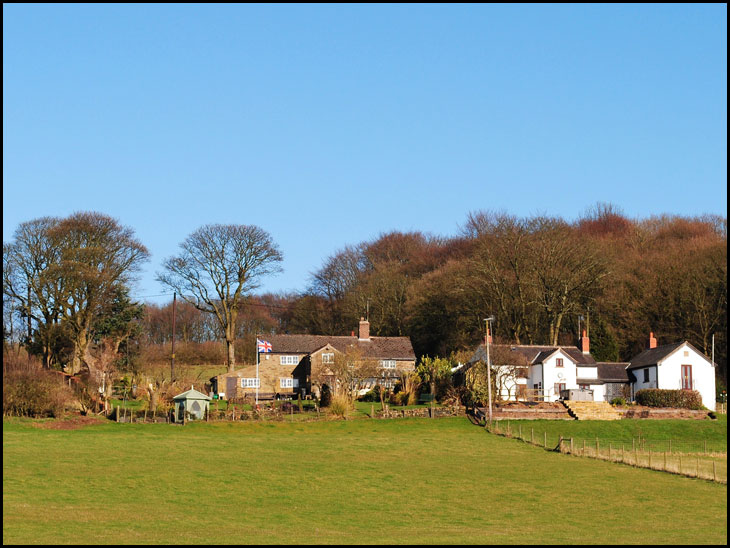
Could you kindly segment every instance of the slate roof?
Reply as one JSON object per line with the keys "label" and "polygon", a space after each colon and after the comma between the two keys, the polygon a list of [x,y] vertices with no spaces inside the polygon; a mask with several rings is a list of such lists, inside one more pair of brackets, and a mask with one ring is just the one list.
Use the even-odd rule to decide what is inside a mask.
{"label": "slate roof", "polygon": [[265,340],[272,344],[272,353],[285,353],[310,354],[329,344],[340,352],[345,353],[350,346],[354,346],[360,350],[364,358],[414,360],[416,357],[409,337],[371,337],[367,340],[361,340],[356,336],[296,335],[278,334],[260,335],[256,336],[261,340]]}
{"label": "slate roof", "polygon": [[651,349],[647,349],[630,360],[629,370],[656,364],[685,343],[683,342],[664,345]]}
{"label": "slate roof", "polygon": [[[490,348],[499,349],[506,349],[512,352],[518,353],[526,359],[530,365],[542,362],[555,352],[561,350],[573,359],[577,365],[590,366],[595,366],[596,362],[590,354],[584,354],[581,350],[574,346],[550,346],[528,345],[498,345],[490,344]],[[473,362],[486,359],[486,353],[484,345],[480,345],[476,351],[470,362]],[[494,360],[492,355],[492,364],[499,365],[513,365],[511,364],[497,364]]]}
{"label": "slate roof", "polygon": [[629,383],[627,368],[629,364],[624,362],[597,362],[597,369],[598,379],[604,382],[618,382]]}

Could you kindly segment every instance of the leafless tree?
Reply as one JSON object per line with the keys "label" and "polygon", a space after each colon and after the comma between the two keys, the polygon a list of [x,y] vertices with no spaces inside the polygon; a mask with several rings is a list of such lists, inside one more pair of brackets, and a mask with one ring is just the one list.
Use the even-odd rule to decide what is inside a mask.
{"label": "leafless tree", "polygon": [[163,264],[165,271],[157,275],[158,281],[180,293],[182,298],[200,310],[214,315],[224,333],[227,348],[228,370],[233,371],[235,367],[235,349],[236,325],[239,309],[251,292],[259,286],[261,277],[281,270],[278,264],[282,259],[282,255],[268,233],[259,227],[251,225],[225,225],[215,224],[203,226],[185,239],[180,245],[182,251],[179,255],[168,258]]}

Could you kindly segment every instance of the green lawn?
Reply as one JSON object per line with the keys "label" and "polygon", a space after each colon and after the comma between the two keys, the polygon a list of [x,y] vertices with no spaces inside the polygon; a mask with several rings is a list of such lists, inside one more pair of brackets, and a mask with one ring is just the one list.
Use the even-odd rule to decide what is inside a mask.
{"label": "green lawn", "polygon": [[690,453],[703,452],[706,446],[708,451],[727,452],[727,415],[718,415],[718,419],[688,420],[625,419],[614,421],[581,421],[569,420],[565,421],[547,420],[501,420],[497,423],[502,432],[509,427],[512,435],[519,435],[520,429],[524,438],[530,439],[534,435],[535,441],[544,441],[544,434],[547,433],[548,445],[556,446],[561,435],[565,439],[572,437],[577,441],[600,439],[605,446],[611,442],[615,444],[625,443],[630,446],[641,437],[645,444],[654,444],[657,451],[668,446],[668,441],[672,439],[672,450]]}
{"label": "green lawn", "polygon": [[490,435],[463,418],[437,419],[360,420],[305,423],[194,423],[184,427],[164,424],[106,424],[68,431],[33,428],[32,421],[3,421],[3,544],[22,543],[192,543],[196,544],[299,543],[451,543],[725,544],[727,539],[727,486],[704,481],[549,452],[512,439]]}

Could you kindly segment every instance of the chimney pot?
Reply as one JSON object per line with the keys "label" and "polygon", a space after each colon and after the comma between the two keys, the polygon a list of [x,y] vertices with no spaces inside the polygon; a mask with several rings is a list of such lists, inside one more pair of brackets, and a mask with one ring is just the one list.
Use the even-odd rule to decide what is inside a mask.
{"label": "chimney pot", "polygon": [[585,328],[582,332],[581,343],[581,349],[584,354],[589,354],[590,352],[589,341],[589,337],[587,337],[586,331]]}
{"label": "chimney pot", "polygon": [[652,349],[657,347],[657,340],[654,336],[654,332],[650,332],[649,343],[649,349]]}
{"label": "chimney pot", "polygon": [[369,321],[363,319],[362,317],[359,324],[359,340],[370,340],[369,331]]}

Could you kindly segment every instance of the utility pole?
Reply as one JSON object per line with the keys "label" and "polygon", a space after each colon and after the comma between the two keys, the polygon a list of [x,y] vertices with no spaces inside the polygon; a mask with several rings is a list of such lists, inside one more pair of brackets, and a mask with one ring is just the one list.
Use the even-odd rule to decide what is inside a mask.
{"label": "utility pole", "polygon": [[175,322],[176,318],[176,292],[174,292],[173,302],[172,319],[172,342],[171,365],[171,382],[175,381],[174,380],[174,376],[175,354],[175,340],[176,326]]}
{"label": "utility pole", "polygon": [[485,341],[487,364],[488,384],[488,404],[489,424],[491,425],[492,420],[493,416],[492,407],[491,376],[491,364],[489,352],[489,344],[490,326],[489,322],[495,320],[494,316],[490,316],[484,320],[486,324],[486,328]]}

